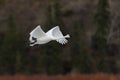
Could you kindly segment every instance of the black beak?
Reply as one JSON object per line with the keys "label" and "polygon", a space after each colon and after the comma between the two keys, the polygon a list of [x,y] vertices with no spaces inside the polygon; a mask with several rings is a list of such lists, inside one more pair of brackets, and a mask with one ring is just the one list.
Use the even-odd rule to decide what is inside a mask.
{"label": "black beak", "polygon": [[33,44],[37,42],[37,38],[32,37],[32,40],[35,42],[30,42],[30,44]]}

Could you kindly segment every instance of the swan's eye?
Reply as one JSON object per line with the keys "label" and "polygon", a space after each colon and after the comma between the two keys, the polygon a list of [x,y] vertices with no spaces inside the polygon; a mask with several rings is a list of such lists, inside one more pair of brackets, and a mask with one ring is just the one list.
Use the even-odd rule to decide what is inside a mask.
{"label": "swan's eye", "polygon": [[32,40],[37,41],[37,38],[32,37]]}

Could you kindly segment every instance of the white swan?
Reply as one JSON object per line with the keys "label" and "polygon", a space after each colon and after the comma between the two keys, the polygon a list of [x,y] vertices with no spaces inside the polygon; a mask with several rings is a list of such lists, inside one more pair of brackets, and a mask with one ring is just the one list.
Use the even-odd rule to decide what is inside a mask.
{"label": "white swan", "polygon": [[55,40],[60,43],[63,44],[67,43],[68,41],[68,40],[64,38],[70,38],[69,34],[68,34],[65,36],[64,37],[61,31],[60,32],[59,26],[57,26],[51,29],[47,32],[45,33],[41,28],[39,24],[34,30],[30,32],[30,38],[29,36],[30,46],[34,46],[36,44],[44,44],[50,42],[51,40]]}

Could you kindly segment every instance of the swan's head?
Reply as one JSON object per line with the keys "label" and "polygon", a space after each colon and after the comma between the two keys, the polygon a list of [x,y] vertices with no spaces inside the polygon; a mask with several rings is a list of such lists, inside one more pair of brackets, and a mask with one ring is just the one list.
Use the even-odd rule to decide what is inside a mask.
{"label": "swan's head", "polygon": [[36,44],[37,40],[37,38],[32,37],[32,41],[30,41],[30,46],[34,46]]}

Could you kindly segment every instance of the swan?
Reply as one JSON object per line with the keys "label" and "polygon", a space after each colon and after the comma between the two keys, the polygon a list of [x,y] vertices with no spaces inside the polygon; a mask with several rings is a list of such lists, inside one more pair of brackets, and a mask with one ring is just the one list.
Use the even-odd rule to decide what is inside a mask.
{"label": "swan", "polygon": [[62,32],[60,30],[59,26],[57,26],[51,29],[47,32],[46,33],[42,30],[40,25],[38,25],[34,30],[30,32],[30,38],[29,36],[30,46],[33,46],[37,44],[45,44],[53,40],[54,40],[60,43],[61,44],[65,44],[69,41],[65,38],[70,38],[70,35],[68,34],[64,36],[63,36]]}

